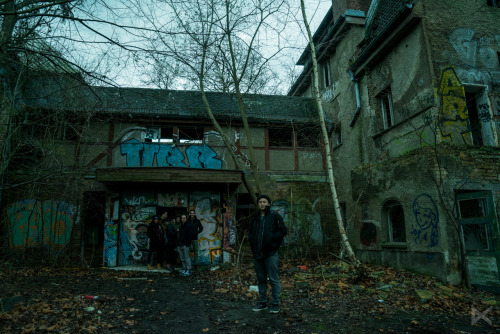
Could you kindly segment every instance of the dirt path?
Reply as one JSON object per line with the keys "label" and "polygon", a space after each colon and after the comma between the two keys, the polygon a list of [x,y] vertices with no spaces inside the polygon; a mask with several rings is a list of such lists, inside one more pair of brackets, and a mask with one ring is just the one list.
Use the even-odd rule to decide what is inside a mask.
{"label": "dirt path", "polygon": [[[469,310],[463,310],[463,314],[452,314],[434,310],[416,311],[395,307],[376,300],[363,299],[354,293],[312,295],[311,291],[284,284],[282,311],[279,315],[251,311],[257,296],[242,292],[248,290],[249,281],[238,282],[231,278],[228,272],[214,273],[207,271],[186,277],[158,272],[116,271],[104,269],[83,270],[79,269],[57,269],[43,268],[39,270],[27,269],[4,270],[0,275],[3,284],[0,299],[20,295],[24,303],[0,315],[0,333],[238,333],[385,333],[500,333],[500,320],[497,312],[488,314],[492,322],[491,326],[482,319],[472,326]],[[82,299],[84,295],[98,296],[98,299]]]}

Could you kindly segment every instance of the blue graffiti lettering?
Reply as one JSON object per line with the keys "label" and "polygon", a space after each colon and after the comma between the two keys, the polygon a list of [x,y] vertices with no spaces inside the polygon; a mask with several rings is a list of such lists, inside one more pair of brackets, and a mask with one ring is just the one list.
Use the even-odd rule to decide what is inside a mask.
{"label": "blue graffiti lettering", "polygon": [[189,163],[191,168],[201,168],[220,169],[222,166],[222,160],[215,158],[217,153],[205,144],[202,146],[191,146],[186,149],[186,154],[188,158]]}
{"label": "blue graffiti lettering", "polygon": [[129,167],[140,167],[141,165],[141,158],[140,154],[143,149],[144,145],[137,140],[136,139],[133,139],[121,144],[121,153],[122,155],[126,155],[126,160],[128,168]]}
{"label": "blue graffiti lettering", "polygon": [[[184,161],[185,157],[183,153],[177,146],[148,143],[143,144],[135,139],[131,139],[121,144],[121,154],[126,156],[126,163],[128,167],[152,167],[154,164],[154,157],[156,157],[158,167],[189,167]],[[218,153],[204,143],[203,146],[191,145],[185,151],[190,168],[196,168],[218,169],[222,168],[222,161],[216,157]]]}
{"label": "blue graffiti lettering", "polygon": [[144,144],[144,149],[142,155],[142,166],[145,167],[152,167],[153,165],[154,157],[158,152],[160,148],[158,144],[154,144],[146,143],[148,144]]}
{"label": "blue graffiti lettering", "polygon": [[183,161],[184,157],[181,151],[177,147],[173,147],[170,145],[161,145],[159,150],[157,154],[157,162],[159,167],[187,167]]}

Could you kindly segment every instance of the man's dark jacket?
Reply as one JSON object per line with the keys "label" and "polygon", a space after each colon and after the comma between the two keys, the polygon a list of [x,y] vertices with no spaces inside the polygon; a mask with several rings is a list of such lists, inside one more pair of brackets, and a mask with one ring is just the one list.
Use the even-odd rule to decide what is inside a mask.
{"label": "man's dark jacket", "polygon": [[199,219],[195,218],[193,220],[189,219],[188,218],[188,223],[192,225],[193,235],[192,239],[195,240],[199,239],[198,238],[198,234],[202,232],[203,230],[203,226]]}
{"label": "man's dark jacket", "polygon": [[179,229],[178,244],[180,246],[190,246],[193,239],[194,230],[193,225],[188,222],[185,223],[180,225]]}
{"label": "man's dark jacket", "polygon": [[260,256],[260,254],[256,254],[258,248],[258,241],[262,242],[262,256],[266,257],[267,256],[272,255],[278,250],[282,243],[283,239],[287,233],[287,228],[283,221],[283,218],[277,213],[271,212],[269,207],[267,207],[264,222],[264,226],[260,237],[258,234],[261,214],[258,211],[252,218],[249,233],[249,240],[254,257]]}
{"label": "man's dark jacket", "polygon": [[174,225],[170,222],[166,224],[166,233],[169,244],[177,246],[178,237],[178,234],[176,229]]}
{"label": "man's dark jacket", "polygon": [[160,224],[159,223],[157,224],[153,222],[151,222],[148,227],[147,230],[147,234],[150,239],[150,244],[157,246],[164,246],[166,243],[166,239],[163,233],[164,233],[162,228]]}

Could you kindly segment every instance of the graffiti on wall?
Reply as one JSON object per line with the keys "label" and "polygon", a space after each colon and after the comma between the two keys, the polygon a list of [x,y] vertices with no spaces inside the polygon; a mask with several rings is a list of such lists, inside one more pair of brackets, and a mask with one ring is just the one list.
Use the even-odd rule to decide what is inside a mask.
{"label": "graffiti on wall", "polygon": [[117,249],[118,241],[117,236],[118,224],[112,221],[106,220],[104,228],[104,237],[103,254],[103,258],[104,266],[116,266],[117,256]]}
{"label": "graffiti on wall", "polygon": [[494,38],[487,37],[475,38],[475,30],[468,28],[462,27],[454,30],[450,33],[449,38],[450,43],[457,53],[462,63],[466,65],[466,68],[462,68],[458,70],[461,78],[467,82],[484,83],[496,82],[500,81],[499,60],[496,50],[500,47],[500,35],[495,35]]}
{"label": "graffiti on wall", "polygon": [[236,249],[237,238],[236,237],[236,224],[234,220],[234,215],[233,210],[229,202],[223,204],[224,211],[223,215],[224,231],[224,235],[223,248],[235,251]]}
{"label": "graffiti on wall", "polygon": [[190,194],[190,199],[189,208],[195,210],[196,216],[199,219],[203,226],[203,230],[198,236],[198,263],[211,263],[220,262],[222,254],[220,250],[222,246],[221,223],[222,220],[220,206],[220,193],[204,192],[194,192]]}
{"label": "graffiti on wall", "polygon": [[121,221],[119,235],[120,235],[119,260],[120,265],[141,264],[145,264],[148,252],[149,243],[149,239],[147,235],[147,229],[152,218],[156,213],[156,206],[147,205],[138,206],[122,205],[121,210]]}
{"label": "graffiti on wall", "polygon": [[128,167],[152,167],[156,156],[157,167],[182,167],[199,168],[218,169],[222,168],[222,161],[216,157],[217,153],[206,144],[200,145],[192,145],[186,148],[183,153],[178,146],[165,144],[151,143],[142,143],[135,139],[131,139],[120,144],[121,154],[126,156],[126,163]]}
{"label": "graffiti on wall", "polygon": [[241,134],[237,128],[234,132],[235,140],[235,144],[233,148],[235,155],[243,162],[245,166],[250,167],[250,161],[248,157],[242,152],[241,147],[241,143],[240,145],[241,139]]}
{"label": "graffiti on wall", "polygon": [[[307,200],[302,200],[294,204],[294,208],[292,212],[291,206],[287,201],[283,200],[277,201],[272,203],[271,210],[281,215],[288,228],[288,235],[285,241],[286,243],[295,244],[311,243],[317,245],[321,245],[324,237],[321,224],[321,216],[316,210],[316,206],[322,198],[318,198],[312,203]],[[305,201],[307,203],[301,203]]]}
{"label": "graffiti on wall", "polygon": [[103,260],[104,266],[117,266],[118,235],[119,209],[119,202],[116,198],[110,199],[106,202],[105,219],[104,233],[103,252]]}
{"label": "graffiti on wall", "polygon": [[187,205],[187,193],[185,192],[174,192],[172,193],[158,194],[158,199],[157,203],[159,206],[166,207],[186,207]]}
{"label": "graffiti on wall", "polygon": [[471,132],[468,115],[465,92],[455,71],[452,67],[447,67],[442,70],[439,85],[437,90],[437,94],[440,99],[440,106],[439,117],[437,122],[442,138],[446,140],[453,141],[457,137],[462,137],[463,142],[470,145],[472,142]]}
{"label": "graffiti on wall", "polygon": [[7,209],[7,214],[9,222],[11,238],[11,244],[13,247],[24,246],[31,247],[43,245],[43,246],[58,250],[64,248],[69,242],[72,230],[77,214],[77,207],[64,201],[51,200],[43,201],[29,199],[9,205]]}
{"label": "graffiti on wall", "polygon": [[156,201],[155,193],[153,192],[141,192],[140,194],[134,193],[124,193],[123,197],[122,202],[125,205],[138,206],[146,204],[154,204]]}
{"label": "graffiti on wall", "polygon": [[415,243],[421,245],[428,247],[434,247],[438,245],[439,239],[439,232],[438,228],[439,218],[439,213],[436,205],[433,199],[430,195],[423,193],[416,197],[413,203],[412,208],[416,221],[416,225],[412,229],[411,233],[415,238]]}

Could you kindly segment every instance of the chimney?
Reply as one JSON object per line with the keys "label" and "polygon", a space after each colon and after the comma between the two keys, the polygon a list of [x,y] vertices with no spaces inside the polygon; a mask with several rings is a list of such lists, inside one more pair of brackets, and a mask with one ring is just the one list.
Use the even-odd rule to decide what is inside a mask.
{"label": "chimney", "polygon": [[364,11],[366,15],[371,4],[371,0],[332,0],[333,21],[336,22],[340,16],[344,14],[348,9]]}

